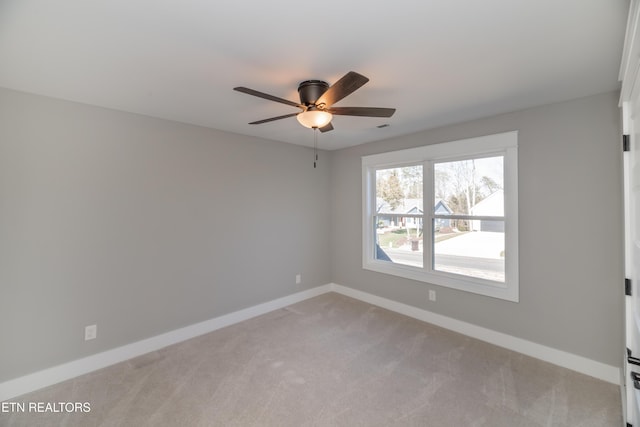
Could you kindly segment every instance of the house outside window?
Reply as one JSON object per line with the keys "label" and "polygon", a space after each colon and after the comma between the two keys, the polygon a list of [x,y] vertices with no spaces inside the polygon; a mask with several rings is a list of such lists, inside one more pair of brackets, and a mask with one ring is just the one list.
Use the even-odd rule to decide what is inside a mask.
{"label": "house outside window", "polygon": [[426,146],[417,148],[363,157],[363,268],[407,278],[517,302],[519,297],[518,280],[517,149],[517,131]]}

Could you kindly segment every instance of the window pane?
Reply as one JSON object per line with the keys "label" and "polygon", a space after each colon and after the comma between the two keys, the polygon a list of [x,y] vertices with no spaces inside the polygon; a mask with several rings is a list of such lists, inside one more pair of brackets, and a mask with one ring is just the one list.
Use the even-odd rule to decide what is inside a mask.
{"label": "window pane", "polygon": [[[433,237],[434,245],[434,270],[500,282],[505,282],[505,254],[504,221],[464,220],[465,226],[459,225],[455,227],[434,227]],[[434,219],[435,223],[440,219]],[[477,231],[466,231],[472,229]]]}
{"label": "window pane", "polygon": [[389,261],[395,263],[419,267],[423,266],[423,218],[404,215],[423,215],[423,169],[422,165],[376,170],[376,215],[374,219],[375,237],[375,249],[376,259]]}
{"label": "window pane", "polygon": [[[382,215],[375,218],[377,226],[375,243],[376,247],[375,249],[376,259],[387,261],[394,263],[419,267],[423,267],[423,241],[422,218],[403,218],[401,223],[399,219],[395,222],[387,216]],[[393,225],[397,223],[401,225]]]}
{"label": "window pane", "polygon": [[[504,156],[493,156],[434,163],[434,189],[435,199],[434,214],[441,216],[434,219],[433,236],[433,270],[501,282],[505,282],[505,253],[504,220],[488,220],[486,217],[504,218]],[[485,217],[481,219],[465,219],[443,218],[442,215],[459,215]]]}
{"label": "window pane", "polygon": [[434,190],[435,198],[434,213],[444,215],[450,214],[463,215],[494,216],[504,216],[504,198],[503,193],[504,175],[503,156],[489,157],[437,163],[434,164]]}

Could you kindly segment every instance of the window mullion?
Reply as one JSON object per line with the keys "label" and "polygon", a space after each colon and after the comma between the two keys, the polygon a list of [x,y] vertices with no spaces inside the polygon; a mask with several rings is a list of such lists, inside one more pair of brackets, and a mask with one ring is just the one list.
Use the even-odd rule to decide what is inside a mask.
{"label": "window mullion", "polygon": [[433,162],[428,160],[423,163],[423,198],[424,202],[423,215],[423,269],[427,272],[433,272],[433,244],[434,208],[435,201],[434,190],[434,175]]}
{"label": "window mullion", "polygon": [[449,215],[435,214],[434,213],[433,218],[438,219],[452,219],[471,220],[475,220],[498,221],[504,221],[505,217],[503,216],[498,216],[476,215],[465,215],[453,214]]}

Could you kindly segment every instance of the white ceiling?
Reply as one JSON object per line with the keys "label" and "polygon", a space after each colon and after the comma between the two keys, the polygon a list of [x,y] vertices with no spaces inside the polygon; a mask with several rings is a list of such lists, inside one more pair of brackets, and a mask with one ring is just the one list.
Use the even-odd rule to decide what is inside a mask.
{"label": "white ceiling", "polygon": [[[12,89],[302,145],[313,145],[313,133],[291,118],[260,125],[247,125],[251,121],[296,112],[295,108],[232,91],[234,86],[245,86],[298,102],[297,85],[302,80],[319,79],[332,83],[351,69],[370,78],[370,82],[335,106],[396,107],[398,112],[390,119],[334,116],[335,131],[319,134],[320,148],[335,149],[412,133],[428,128],[619,89],[618,76],[629,0],[488,0],[476,1],[427,0],[376,2],[360,0],[289,1],[157,0],[0,0],[0,86]],[[385,122],[391,126],[378,129]]]}

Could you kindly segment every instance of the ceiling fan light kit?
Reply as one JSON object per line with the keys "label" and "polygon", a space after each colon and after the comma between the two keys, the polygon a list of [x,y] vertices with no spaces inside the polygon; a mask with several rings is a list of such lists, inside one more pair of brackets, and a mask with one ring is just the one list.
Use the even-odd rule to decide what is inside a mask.
{"label": "ceiling fan light kit", "polygon": [[298,114],[296,116],[299,123],[308,128],[322,128],[330,123],[332,119],[332,114],[325,111],[317,110],[308,110]]}

